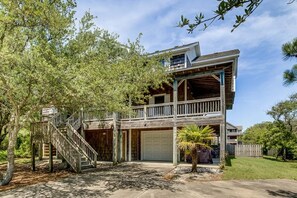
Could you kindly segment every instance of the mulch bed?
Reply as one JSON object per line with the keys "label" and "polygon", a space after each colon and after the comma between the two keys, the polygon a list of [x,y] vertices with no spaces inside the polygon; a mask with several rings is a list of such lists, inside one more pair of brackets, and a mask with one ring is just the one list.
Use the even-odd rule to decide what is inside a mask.
{"label": "mulch bed", "polygon": [[[73,174],[75,174],[74,173],[68,170],[63,169],[63,167],[58,163],[60,162],[54,162],[54,170],[51,174],[48,169],[48,162],[44,160],[45,161],[36,161],[36,171],[33,172],[31,169],[31,165],[30,163],[22,164],[16,164],[14,175],[12,180],[8,185],[4,186],[0,186],[0,192],[16,188],[22,187],[39,183],[45,183],[49,181],[54,181],[60,179],[65,178]],[[5,175],[6,168],[6,164],[2,165],[0,165],[0,172]]]}

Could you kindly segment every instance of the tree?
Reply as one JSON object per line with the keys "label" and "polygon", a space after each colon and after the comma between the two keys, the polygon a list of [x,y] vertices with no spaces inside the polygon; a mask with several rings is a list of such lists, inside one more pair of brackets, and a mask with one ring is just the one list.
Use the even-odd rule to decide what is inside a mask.
{"label": "tree", "polygon": [[[284,56],[284,60],[293,59],[294,57],[297,61],[297,37],[290,42],[285,43],[282,47],[282,51]],[[297,82],[297,64],[296,64],[292,66],[292,68],[285,71],[283,76],[284,80],[284,85],[289,85],[293,84]]]}
{"label": "tree", "polygon": [[[210,26],[213,22],[218,21],[222,21],[224,20],[226,15],[235,9],[240,11],[240,15],[235,15],[235,21],[233,27],[231,31],[233,31],[243,23],[244,23],[251,14],[262,4],[263,0],[218,0],[219,3],[216,10],[214,11],[214,15],[210,17],[206,18],[205,19],[205,15],[201,12],[194,17],[194,22],[192,22],[187,18],[182,15],[181,18],[180,22],[178,24],[179,27],[183,27],[186,26],[189,33],[192,33],[197,27],[202,26],[203,26],[203,30],[204,30]],[[296,1],[294,0],[288,0],[288,4],[294,3]]]}
{"label": "tree", "polygon": [[267,113],[269,115],[275,120],[269,134],[268,146],[273,148],[277,148],[282,156],[283,160],[286,160],[288,152],[288,150],[295,150],[297,147],[296,140],[297,142],[297,133],[296,129],[297,113],[297,94],[294,94],[288,98],[290,99],[278,103],[270,109]]}
{"label": "tree", "polygon": [[178,129],[177,135],[178,147],[182,150],[190,150],[192,159],[192,168],[191,172],[197,172],[197,165],[198,157],[197,152],[198,146],[209,148],[208,144],[210,140],[214,139],[214,130],[210,127],[208,126],[204,127],[200,127],[196,125],[188,125],[183,128],[179,130]]}
{"label": "tree", "polygon": [[10,112],[6,110],[8,109],[6,105],[7,105],[5,101],[0,101],[0,106],[1,104],[0,109],[0,146],[1,144],[7,135],[8,133],[7,126],[8,121],[9,123]]}
{"label": "tree", "polygon": [[246,129],[242,137],[240,137],[240,140],[247,144],[260,144],[264,146],[264,148],[266,148],[267,142],[267,134],[269,133],[269,129],[270,129],[273,123],[271,122],[264,122],[262,123],[256,124]]}
{"label": "tree", "polygon": [[4,124],[8,132],[7,165],[7,170],[3,180],[0,181],[0,185],[6,185],[11,181],[14,170],[14,152],[18,133],[21,128],[27,125],[32,116],[43,105],[52,101],[54,96],[58,95],[58,90],[52,93],[51,87],[57,83],[56,81],[59,76],[54,76],[59,60],[53,58],[55,53],[57,53],[57,48],[58,44],[62,44],[64,35],[68,30],[69,24],[72,24],[72,18],[74,13],[72,9],[76,4],[69,0],[65,1],[61,0],[55,1],[33,1],[29,0],[15,1],[2,0],[0,3],[0,67],[0,93],[1,109],[9,113],[9,117],[8,122]]}
{"label": "tree", "polygon": [[143,99],[143,95],[149,88],[148,86],[158,87],[167,81],[166,73],[156,58],[147,57],[138,41],[129,43],[125,47],[117,41],[117,36],[95,27],[92,21],[93,17],[89,12],[81,19],[77,30],[73,16],[76,4],[73,0],[39,1],[26,0],[16,1],[1,0],[0,5],[0,92],[1,111],[9,112],[9,118],[3,123],[8,132],[7,169],[4,179],[0,181],[0,185],[6,185],[12,180],[14,169],[14,152],[16,144],[17,136],[21,128],[28,128],[30,123],[38,118],[40,109],[52,105],[60,109],[68,109],[77,110],[83,107],[100,109],[108,111],[128,111],[128,95],[135,101]]}

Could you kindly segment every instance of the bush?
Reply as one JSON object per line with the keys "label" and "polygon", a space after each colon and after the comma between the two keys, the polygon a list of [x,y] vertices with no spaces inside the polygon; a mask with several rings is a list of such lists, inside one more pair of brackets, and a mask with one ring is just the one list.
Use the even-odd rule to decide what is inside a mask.
{"label": "bush", "polygon": [[0,150],[0,161],[5,161],[7,158],[7,151],[5,150]]}
{"label": "bush", "polygon": [[25,157],[30,157],[30,135],[29,131],[26,130],[22,130],[18,135],[17,143],[15,152],[15,156],[18,157],[24,158]]}

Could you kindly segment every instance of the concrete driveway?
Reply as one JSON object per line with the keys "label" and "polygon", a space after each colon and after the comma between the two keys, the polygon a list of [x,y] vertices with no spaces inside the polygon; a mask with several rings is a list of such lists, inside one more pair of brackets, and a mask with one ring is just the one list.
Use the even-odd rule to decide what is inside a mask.
{"label": "concrete driveway", "polygon": [[51,182],[29,186],[8,191],[1,192],[0,197],[112,197],[116,198],[133,197],[184,197],[250,197],[297,197],[297,181],[291,180],[283,180],[279,179],[275,180],[239,181],[209,181],[181,180],[177,178],[171,180],[167,180],[163,177],[173,169],[169,166],[162,166],[156,167],[155,165],[151,166],[135,164],[126,164],[113,167],[111,166],[101,167],[94,171],[75,175],[59,181]]}

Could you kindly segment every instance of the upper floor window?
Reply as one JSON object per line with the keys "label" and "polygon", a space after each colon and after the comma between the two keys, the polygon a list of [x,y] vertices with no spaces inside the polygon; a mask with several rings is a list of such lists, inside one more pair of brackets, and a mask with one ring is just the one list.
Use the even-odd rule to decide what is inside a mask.
{"label": "upper floor window", "polygon": [[185,55],[183,54],[179,54],[181,55],[176,55],[171,58],[170,59],[170,65],[173,66],[181,64],[184,64],[185,62]]}

